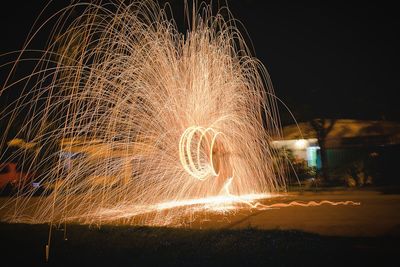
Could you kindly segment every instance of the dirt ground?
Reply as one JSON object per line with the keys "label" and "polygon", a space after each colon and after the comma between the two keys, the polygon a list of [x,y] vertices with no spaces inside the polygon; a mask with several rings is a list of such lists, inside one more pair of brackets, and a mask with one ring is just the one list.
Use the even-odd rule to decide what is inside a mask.
{"label": "dirt ground", "polygon": [[284,196],[262,201],[263,204],[286,203],[293,201],[298,201],[303,202],[328,200],[333,202],[348,201],[360,202],[359,206],[348,205],[346,206],[341,205],[335,206],[327,204],[315,207],[288,207],[276,209],[243,211],[220,218],[219,216],[212,218],[205,222],[196,222],[191,226],[197,228],[217,228],[242,229],[250,226],[258,229],[269,230],[297,230],[324,235],[335,236],[370,236],[393,235],[400,236],[400,194],[385,194],[378,191],[349,191],[341,190],[339,191],[292,193]]}
{"label": "dirt ground", "polygon": [[[385,235],[400,236],[400,194],[387,194],[377,190],[346,190],[342,189],[316,192],[295,192],[284,194],[278,197],[260,200],[262,205],[271,205],[281,203],[289,203],[293,201],[306,203],[314,201],[318,202],[326,200],[334,203],[348,201],[360,203],[360,205],[335,205],[325,204],[314,207],[301,207],[297,206],[268,209],[249,208],[245,205],[242,209],[228,212],[223,214],[202,212],[187,220],[181,220],[190,222],[179,227],[194,229],[242,229],[251,227],[264,230],[296,230],[330,236],[380,236]],[[7,209],[0,209],[0,218],[4,218]],[[0,207],[6,202],[9,198],[0,198]],[[34,196],[30,201],[34,204],[36,200]]]}
{"label": "dirt ground", "polygon": [[400,254],[400,194],[384,194],[376,190],[360,191],[335,190],[337,191],[293,193],[280,197],[264,200],[262,204],[287,203],[294,201],[343,201],[350,200],[360,202],[360,206],[336,206],[326,205],[315,207],[293,207],[265,210],[244,210],[224,216],[209,214],[199,218],[184,228],[121,226],[105,225],[100,227],[72,224],[68,225],[67,240],[64,240],[64,232],[62,228],[54,228],[51,242],[49,263],[45,262],[45,246],[48,238],[49,226],[45,224],[37,225],[0,223],[0,248],[2,252],[0,266],[184,266],[344,266],[397,266],[398,258]]}

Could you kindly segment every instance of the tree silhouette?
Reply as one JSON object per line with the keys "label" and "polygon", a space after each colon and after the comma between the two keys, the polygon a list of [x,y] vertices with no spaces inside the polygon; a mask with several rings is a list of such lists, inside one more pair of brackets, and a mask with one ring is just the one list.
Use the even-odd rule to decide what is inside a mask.
{"label": "tree silhouette", "polygon": [[320,171],[320,176],[326,181],[330,180],[329,179],[329,169],[327,157],[326,144],[326,138],[332,129],[336,121],[336,119],[316,118],[317,119],[312,119],[310,120],[310,124],[313,128],[316,134],[320,148],[320,153],[321,157],[322,167]]}

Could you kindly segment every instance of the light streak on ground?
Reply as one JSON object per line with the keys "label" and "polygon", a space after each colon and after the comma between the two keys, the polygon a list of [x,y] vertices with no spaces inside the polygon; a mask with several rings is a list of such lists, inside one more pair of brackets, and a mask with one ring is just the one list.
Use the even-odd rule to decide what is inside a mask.
{"label": "light streak on ground", "polygon": [[[343,205],[352,205],[357,206],[361,204],[360,202],[348,201],[330,201],[326,200],[305,202],[297,201],[292,201],[287,203],[281,202],[270,204],[262,204],[264,200],[286,196],[283,194],[252,194],[237,196],[230,194],[229,189],[233,178],[230,178],[223,187],[223,191],[221,195],[206,198],[182,200],[178,201],[169,201],[147,206],[122,205],[108,209],[100,209],[94,214],[90,216],[96,220],[101,220],[103,224],[107,222],[114,223],[124,219],[129,221],[130,219],[150,213],[161,213],[172,209],[180,211],[174,214],[175,218],[171,217],[166,220],[151,220],[150,224],[156,226],[173,226],[180,225],[181,219],[189,214],[194,214],[198,213],[209,214],[215,213],[220,214],[226,214],[235,213],[244,210],[266,210],[300,206],[301,207],[314,207],[324,205],[330,205],[334,206]],[[81,219],[79,217],[75,218],[70,218],[72,221]]]}
{"label": "light streak on ground", "polygon": [[[175,209],[184,208],[184,213],[199,212],[222,213],[233,212],[245,204],[246,207],[258,199],[263,199],[269,196],[265,194],[248,194],[250,195],[236,196],[219,196],[197,199],[192,199],[176,201],[169,201],[147,206],[137,206],[133,205],[121,206],[110,209],[102,209],[92,216],[100,218],[105,221],[113,221],[125,218],[131,218],[138,215],[142,215],[147,213],[160,212]],[[176,218],[174,218],[179,220],[180,215]]]}
{"label": "light streak on ground", "polygon": [[[120,207],[111,209],[102,209],[92,216],[100,218],[105,222],[108,221],[113,222],[122,219],[127,219],[148,213],[158,212],[185,207],[185,213],[194,213],[198,212],[213,213],[220,213],[224,214],[229,213],[234,213],[244,209],[249,210],[262,210],[275,209],[299,206],[302,207],[314,207],[324,205],[330,205],[334,206],[343,205],[352,205],[357,206],[361,204],[360,202],[350,201],[330,201],[326,200],[318,201],[301,202],[297,201],[292,201],[288,203],[276,203],[267,205],[256,201],[259,199],[265,199],[266,195],[261,194],[257,195],[233,196],[219,196],[200,199],[194,199],[177,201],[165,202],[150,206],[137,207],[135,206]],[[167,224],[169,223],[153,224],[154,225],[165,225],[174,226]],[[179,223],[180,215],[176,219]]]}

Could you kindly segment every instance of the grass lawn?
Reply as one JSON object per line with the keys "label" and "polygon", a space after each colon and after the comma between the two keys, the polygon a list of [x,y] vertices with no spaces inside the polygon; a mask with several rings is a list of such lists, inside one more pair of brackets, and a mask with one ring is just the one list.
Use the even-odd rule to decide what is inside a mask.
{"label": "grass lawn", "polygon": [[0,223],[1,266],[155,266],[337,266],[349,265],[354,266],[397,266],[398,259],[400,254],[400,237],[389,236],[373,237],[329,237],[297,231],[263,230],[252,228],[237,230],[200,230],[164,228],[115,226],[103,226],[99,228],[77,225],[68,225],[68,241],[63,241],[63,230],[54,228],[49,263],[45,263],[44,258],[49,226],[44,225],[10,224]]}

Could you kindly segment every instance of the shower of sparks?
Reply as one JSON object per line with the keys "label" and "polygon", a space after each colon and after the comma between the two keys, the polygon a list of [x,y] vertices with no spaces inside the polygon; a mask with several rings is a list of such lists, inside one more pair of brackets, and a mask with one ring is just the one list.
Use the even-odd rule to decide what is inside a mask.
{"label": "shower of sparks", "polygon": [[[1,118],[9,117],[9,130],[17,121],[21,126],[15,137],[27,144],[9,157],[4,154],[0,159],[5,162],[22,157],[22,171],[33,175],[35,183],[45,191],[38,196],[33,197],[38,189],[22,179],[18,183],[17,193],[7,205],[10,209],[7,219],[11,221],[38,223],[50,222],[59,223],[71,221],[97,224],[111,220],[126,219],[124,223],[152,225],[180,219],[183,211],[189,213],[201,210],[226,211],[244,206],[260,209],[279,207],[261,205],[257,200],[273,196],[285,188],[284,172],[285,165],[270,145],[272,140],[281,138],[281,129],[276,100],[269,76],[264,66],[252,56],[236,26],[236,22],[225,7],[214,15],[211,6],[203,4],[194,8],[192,13],[186,10],[190,22],[186,34],[179,33],[176,24],[167,11],[151,1],[138,1],[128,5],[120,1],[114,5],[109,4],[77,3],[59,11],[29,37],[27,42],[15,61],[10,63],[13,71],[18,64],[35,63],[34,72],[16,82],[9,78],[1,90],[1,94],[18,86],[24,89],[19,99],[2,112]],[[29,46],[41,29],[54,24],[47,48],[42,51],[30,50]],[[302,204],[297,203],[279,204],[281,208],[287,205],[320,205],[328,202]],[[5,133],[0,145],[7,150]],[[225,20],[220,11],[228,14]],[[82,14],[76,18],[70,14]]]}

